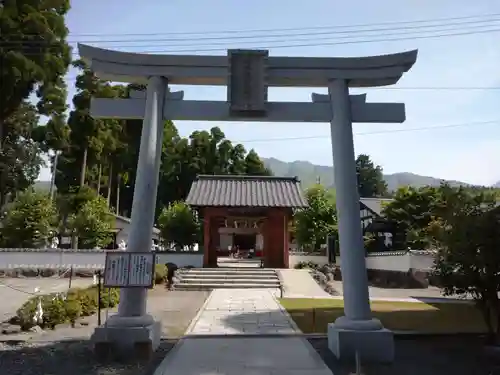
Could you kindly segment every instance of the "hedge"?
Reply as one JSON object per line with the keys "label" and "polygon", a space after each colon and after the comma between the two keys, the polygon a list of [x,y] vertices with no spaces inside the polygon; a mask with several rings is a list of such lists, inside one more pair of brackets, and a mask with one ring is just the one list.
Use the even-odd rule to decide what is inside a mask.
{"label": "hedge", "polygon": [[165,282],[167,277],[168,271],[168,269],[166,265],[162,264],[156,264],[155,266],[155,270],[154,281],[155,285],[157,284],[161,284]]}
{"label": "hedge", "polygon": [[[49,328],[54,329],[56,325],[70,322],[74,326],[75,322],[81,317],[90,316],[98,312],[98,286],[95,285],[88,288],[79,288],[71,289],[65,294],[54,293],[32,297],[17,310],[14,322],[20,325],[22,330],[27,330],[37,325],[43,328]],[[101,288],[101,299],[100,304],[101,308],[112,308],[118,305],[119,301],[119,289],[115,288],[108,289]],[[156,265],[154,280],[155,284],[160,284],[165,281],[167,274],[167,267],[164,265]],[[41,323],[34,323],[33,318],[40,298],[42,303],[43,319]]]}
{"label": "hedge", "polygon": [[[78,318],[92,315],[96,313],[98,309],[98,286],[94,286],[84,289],[76,288],[70,290],[65,294],[54,293],[32,297],[17,310],[15,322],[20,325],[22,330],[27,330],[36,325],[41,327],[54,329],[56,325],[70,322],[73,326]],[[111,308],[117,306],[119,302],[119,290],[114,288],[108,289],[101,288],[101,308]],[[39,299],[42,303],[43,317],[43,322],[34,322],[33,320]]]}

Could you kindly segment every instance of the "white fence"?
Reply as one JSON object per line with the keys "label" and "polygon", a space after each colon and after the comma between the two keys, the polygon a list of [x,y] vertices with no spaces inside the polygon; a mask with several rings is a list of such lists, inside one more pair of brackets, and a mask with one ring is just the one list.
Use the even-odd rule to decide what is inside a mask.
{"label": "white fence", "polygon": [[311,262],[319,265],[320,266],[327,264],[328,264],[328,257],[323,255],[312,255],[305,253],[293,253],[291,252],[289,256],[289,268],[294,268],[298,263],[305,262]]}
{"label": "white fence", "polygon": [[369,255],[366,259],[368,269],[372,269],[408,272],[410,269],[422,271],[430,271],[433,267],[436,254],[434,251],[420,250],[410,250],[408,251],[375,253],[369,254]]}
{"label": "white fence", "polygon": [[[411,269],[423,271],[429,271],[433,268],[435,257],[435,251],[425,250],[411,250],[407,251],[400,251],[388,252],[370,253],[366,258],[366,265],[367,269],[376,270],[407,272]],[[336,263],[339,267],[341,263],[340,257],[337,257]]]}
{"label": "white fence", "polygon": [[[435,252],[424,250],[411,250],[407,251],[400,251],[388,252],[370,253],[366,258],[366,265],[367,269],[392,271],[407,272],[411,269],[423,271],[429,271],[433,268],[435,256]],[[312,262],[321,266],[328,263],[328,256],[318,255],[312,255],[305,253],[290,253],[289,258],[289,267],[293,269],[297,263],[304,262]],[[340,257],[336,256],[336,265],[340,266],[341,262]]]}
{"label": "white fence", "polygon": [[[80,249],[76,250],[60,249],[0,249],[0,269],[66,269],[70,268],[77,269],[100,269],[104,268],[106,250],[96,249]],[[180,267],[185,267],[189,266],[198,267],[202,267],[203,263],[203,253],[201,252],[157,253],[156,262],[160,264],[173,263]]]}

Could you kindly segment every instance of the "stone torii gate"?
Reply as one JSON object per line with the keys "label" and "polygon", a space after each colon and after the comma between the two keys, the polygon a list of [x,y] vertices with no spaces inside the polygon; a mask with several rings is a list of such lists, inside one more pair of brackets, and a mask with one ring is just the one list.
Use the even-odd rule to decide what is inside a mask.
{"label": "stone torii gate", "polygon": [[[268,51],[246,50],[230,50],[226,56],[176,55],[155,55],[119,52],[79,44],[79,55],[88,62],[93,72],[102,79],[118,82],[147,84],[146,92],[132,92],[129,99],[93,99],[90,113],[97,118],[143,119],[143,125],[133,201],[128,251],[151,251],[150,243],[156,200],[164,120],[295,122],[330,122],[337,210],[339,219],[339,240],[344,296],[344,316],[329,324],[328,331],[329,347],[338,358],[353,357],[357,351],[363,359],[391,361],[394,355],[393,334],[372,317],[369,299],[364,247],[361,226],[353,141],[352,122],[377,123],[401,123],[405,121],[405,107],[403,103],[366,103],[366,95],[349,95],[349,87],[374,87],[394,84],[413,66],[417,57],[417,50],[397,54],[354,58],[268,57]],[[111,343],[128,350],[138,343],[147,343],[154,349],[159,345],[160,325],[146,313],[146,289],[122,289],[118,314],[110,318],[105,327],[97,327],[92,339],[97,343]],[[328,87],[328,95],[312,94],[312,102],[268,102],[267,97],[268,87]],[[228,101],[209,101],[183,100],[183,92],[170,92],[169,85],[195,85],[227,86]]]}

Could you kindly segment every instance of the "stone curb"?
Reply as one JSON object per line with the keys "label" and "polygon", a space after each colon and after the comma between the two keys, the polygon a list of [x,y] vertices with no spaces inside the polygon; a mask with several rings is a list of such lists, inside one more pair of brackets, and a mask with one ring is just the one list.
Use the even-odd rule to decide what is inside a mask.
{"label": "stone curb", "polygon": [[293,329],[298,333],[298,332],[302,333],[302,332],[291,316],[288,312],[281,304],[275,294],[269,292],[274,300],[278,306],[281,312],[285,315]]}
{"label": "stone curb", "polygon": [[200,320],[201,316],[206,309],[213,296],[214,292],[212,290],[207,298],[189,325],[184,334],[184,338],[185,337],[191,334],[190,333],[194,328],[197,322]]}
{"label": "stone curb", "polygon": [[162,375],[166,374],[166,371],[170,363],[182,346],[186,338],[184,337],[179,339],[173,347],[168,352],[165,357],[160,363],[155,370],[153,374],[154,375]]}

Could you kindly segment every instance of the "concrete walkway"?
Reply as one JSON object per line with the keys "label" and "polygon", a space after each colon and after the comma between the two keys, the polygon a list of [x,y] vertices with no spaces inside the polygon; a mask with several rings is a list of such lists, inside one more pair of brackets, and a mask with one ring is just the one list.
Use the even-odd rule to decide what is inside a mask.
{"label": "concrete walkway", "polygon": [[312,277],[308,269],[278,269],[276,270],[284,288],[284,298],[320,298],[324,299],[333,297],[331,295],[324,291]]}
{"label": "concrete walkway", "polygon": [[199,315],[193,322],[186,335],[168,355],[156,371],[154,375],[275,375],[288,374],[333,375],[319,356],[306,340],[299,336],[289,336],[289,334],[300,333],[286,312],[277,302],[273,290],[216,289],[212,293]]}

